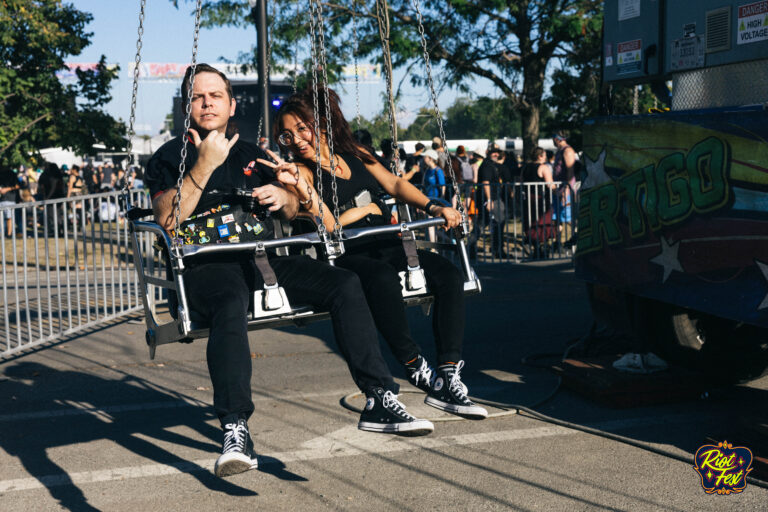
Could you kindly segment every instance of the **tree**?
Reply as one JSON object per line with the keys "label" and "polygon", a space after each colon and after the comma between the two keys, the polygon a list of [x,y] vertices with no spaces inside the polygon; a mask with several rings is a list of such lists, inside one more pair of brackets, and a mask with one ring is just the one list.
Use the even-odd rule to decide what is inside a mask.
{"label": "tree", "polygon": [[[425,34],[431,58],[440,74],[434,78],[442,85],[468,92],[474,80],[488,79],[520,114],[525,151],[535,147],[539,136],[540,116],[545,78],[550,62],[554,59],[567,56],[573,43],[598,33],[596,15],[603,9],[601,0],[431,0],[422,4]],[[323,3],[326,24],[325,34],[329,73],[333,76],[342,62],[349,62],[355,45],[351,43],[353,21],[357,19],[359,56],[381,58],[381,45],[376,21],[377,9],[374,0],[336,0]],[[389,41],[393,68],[408,68],[413,86],[425,85],[420,60],[422,55],[416,13],[411,0],[390,0],[387,13],[392,21]],[[278,61],[290,61],[307,38],[308,26],[308,9],[292,9],[292,3],[284,2],[272,12],[271,30],[273,57]],[[205,22],[214,25],[242,25],[247,23],[246,1],[208,0],[205,4]]]}
{"label": "tree", "polygon": [[5,0],[0,5],[0,95],[0,162],[13,165],[25,162],[42,147],[60,146],[72,149],[81,154],[94,154],[93,143],[103,143],[110,149],[120,148],[124,143],[125,126],[101,110],[111,99],[109,92],[111,82],[117,75],[118,69],[108,69],[103,55],[95,69],[86,71],[76,70],[77,82],[66,86],[57,78],[56,73],[65,69],[65,57],[79,54],[88,44],[92,34],[84,31],[92,16],[58,0]]}
{"label": "tree", "polygon": [[[505,137],[518,137],[521,132],[520,117],[508,100],[504,99],[496,99],[482,96],[475,99],[464,97],[457,98],[454,103],[443,112],[443,124],[447,139],[495,139]],[[430,139],[438,134],[437,122],[431,109],[421,108],[414,121],[404,132],[402,138],[408,140],[421,140]]]}
{"label": "tree", "polygon": [[[567,55],[561,62],[561,67],[551,74],[552,84],[549,97],[545,101],[545,105],[555,111],[555,122],[548,126],[549,131],[564,130],[569,132],[568,141],[579,151],[582,146],[582,127],[585,119],[607,113],[600,110],[601,77],[601,41],[602,13],[600,13],[591,24],[585,25],[584,30],[588,32],[585,37],[574,42]],[[632,114],[634,109],[634,86],[615,86],[603,93],[610,92],[611,114]],[[652,91],[651,85],[644,85],[638,89],[638,113],[646,112],[651,108],[663,108],[663,104]]]}

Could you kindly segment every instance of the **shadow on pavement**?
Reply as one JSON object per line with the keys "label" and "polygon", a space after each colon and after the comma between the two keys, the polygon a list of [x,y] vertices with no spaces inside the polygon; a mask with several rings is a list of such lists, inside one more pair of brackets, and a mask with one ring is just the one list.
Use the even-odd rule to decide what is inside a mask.
{"label": "shadow on pavement", "polygon": [[[221,431],[205,422],[213,415],[193,406],[179,406],[180,395],[165,392],[136,377],[127,377],[119,381],[105,379],[86,373],[56,370],[38,363],[19,362],[4,369],[5,380],[0,381],[0,395],[14,399],[35,398],[35,413],[16,412],[0,419],[0,444],[5,451],[18,458],[26,471],[40,482],[61,505],[71,510],[97,510],[89,505],[83,493],[67,472],[46,454],[49,448],[93,442],[111,442],[147,460],[171,466],[191,475],[209,490],[235,496],[254,496],[256,492],[215,477],[209,469],[185,460],[158,445],[170,443],[208,452],[219,452]],[[93,403],[96,390],[105,390],[131,403],[150,404],[149,410],[141,412],[126,406],[122,411],[119,406],[101,410]],[[266,472],[288,480],[302,479],[272,462]],[[206,441],[201,441],[168,430],[181,425],[196,431]],[[105,460],[93,466],[112,469],[121,465],[113,460]],[[120,450],[102,450],[105,457],[114,457]],[[43,382],[52,380],[63,384],[54,389]],[[39,410],[50,414],[35,414]],[[161,407],[165,401],[168,408]]]}

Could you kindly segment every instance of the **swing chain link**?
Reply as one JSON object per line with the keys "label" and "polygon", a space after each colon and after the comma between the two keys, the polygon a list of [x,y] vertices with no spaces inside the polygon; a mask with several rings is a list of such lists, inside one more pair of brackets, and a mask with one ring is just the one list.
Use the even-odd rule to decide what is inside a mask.
{"label": "swing chain link", "polygon": [[[292,94],[297,94],[298,72],[298,52],[297,45],[293,45],[293,65]],[[300,26],[300,0],[296,0],[296,19],[295,17],[296,26]]]}
{"label": "swing chain link", "polygon": [[353,9],[353,36],[354,44],[353,53],[354,61],[355,83],[356,115],[356,129],[360,130],[361,117],[360,110],[359,85],[359,50],[358,27],[358,22],[357,18],[358,14],[358,9],[357,0],[353,0],[354,11]]}
{"label": "swing chain link", "polygon": [[[423,22],[423,16],[420,7],[419,0],[411,0],[417,15],[418,26],[425,65],[426,74],[432,100],[434,113],[439,129],[439,134],[443,148],[447,152],[447,145],[442,118],[434,85],[434,81],[432,75],[432,68],[425,33]],[[466,199],[462,196],[458,186],[453,168],[449,160],[446,172],[450,177],[454,193],[458,199],[457,204],[457,208],[461,215],[462,229],[468,232],[467,223],[467,214],[464,205]]]}
{"label": "swing chain link", "polygon": [[[266,78],[265,82],[267,89],[269,88],[271,72],[272,41],[271,37],[267,33],[267,44],[266,67]],[[261,142],[264,120],[266,113],[264,113],[259,119],[258,131],[257,132],[257,143]],[[265,0],[265,9],[267,12],[267,18],[268,16],[268,7],[269,3],[268,0]],[[294,84],[294,94],[295,92],[295,82]],[[264,24],[267,26],[270,24],[266,23]],[[267,32],[269,30],[267,27]]]}
{"label": "swing chain link", "polygon": [[318,214],[319,218],[318,227],[319,236],[327,248],[328,246],[328,236],[327,229],[323,220],[324,215],[323,206],[322,158],[319,141],[320,127],[318,95],[317,58],[316,31],[315,0],[310,0],[310,34],[312,69],[312,75],[314,118],[314,136],[313,140],[314,144],[316,164],[316,183],[315,187],[318,193]]}
{"label": "swing chain link", "polygon": [[132,92],[127,143],[128,164],[125,172],[122,189],[122,194],[124,205],[127,205],[128,187],[129,182],[127,173],[130,172],[133,162],[133,138],[135,134],[135,124],[139,74],[141,59],[141,52],[143,44],[143,40],[145,13],[146,0],[141,0],[140,7],[138,34],[136,45],[136,51],[133,77]]}
{"label": "swing chain link", "polygon": [[320,1],[315,1],[318,31],[318,39],[320,51],[320,62],[324,91],[324,103],[326,118],[326,138],[329,149],[329,163],[332,180],[331,179],[334,221],[334,232],[336,240],[340,242],[342,235],[342,226],[338,219],[340,215],[338,200],[337,181],[336,170],[338,163],[334,153],[332,123],[331,119],[332,115],[330,105],[330,92],[327,74],[327,68],[324,33],[324,23],[322,15],[322,5]]}
{"label": "swing chain link", "polygon": [[391,54],[389,45],[390,31],[390,27],[388,13],[388,8],[386,0],[376,0],[378,29],[382,48],[384,62],[387,91],[389,121],[390,119],[391,144],[393,156],[390,162],[390,171],[397,176],[402,177],[399,162],[399,150],[397,134],[397,127],[393,89],[392,70]]}
{"label": "swing chain link", "polygon": [[186,170],[186,165],[188,138],[188,132],[190,128],[192,95],[194,86],[196,68],[202,4],[202,0],[197,0],[196,9],[194,37],[192,57],[190,66],[191,70],[186,99],[185,112],[184,129],[182,133],[182,139],[181,160],[179,166],[179,173],[177,181],[175,203],[175,214],[174,235],[172,239],[173,245],[178,248],[181,244],[181,240],[179,231],[180,227],[181,199],[184,174]]}

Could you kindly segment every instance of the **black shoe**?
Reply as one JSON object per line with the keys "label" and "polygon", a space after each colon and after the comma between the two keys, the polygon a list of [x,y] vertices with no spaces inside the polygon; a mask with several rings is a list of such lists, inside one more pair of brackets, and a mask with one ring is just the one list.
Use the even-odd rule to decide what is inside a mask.
{"label": "black shoe", "polygon": [[430,421],[416,418],[405,411],[405,407],[397,398],[395,394],[380,387],[370,389],[366,393],[367,399],[358,424],[359,430],[384,433],[393,433],[412,436],[426,435],[434,431],[434,426]]}
{"label": "black shoe", "polygon": [[433,369],[420,354],[413,362],[405,365],[407,374],[408,381],[414,386],[427,393],[430,392],[435,377],[435,373]]}
{"label": "black shoe", "polygon": [[457,365],[449,364],[438,367],[432,388],[425,399],[425,403],[438,409],[473,419],[481,419],[486,418],[488,414],[486,410],[472,402],[467,395],[468,390],[460,378],[460,371],[464,365],[464,361],[459,361]]}
{"label": "black shoe", "polygon": [[215,463],[214,472],[217,477],[224,477],[240,473],[248,470],[257,468],[258,465],[253,443],[248,430],[247,421],[242,418],[235,423],[228,423],[224,425],[224,440],[222,454]]}

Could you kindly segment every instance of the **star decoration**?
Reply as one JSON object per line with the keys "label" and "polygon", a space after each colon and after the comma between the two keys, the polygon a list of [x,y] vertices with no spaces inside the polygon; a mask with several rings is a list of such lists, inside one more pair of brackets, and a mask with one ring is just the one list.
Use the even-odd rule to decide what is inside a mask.
{"label": "star decoration", "polygon": [[605,172],[605,161],[607,154],[606,150],[604,147],[598,156],[596,160],[592,161],[589,157],[585,155],[585,159],[587,174],[587,176],[582,184],[582,189],[588,189],[596,187],[613,181]]}
{"label": "star decoration", "polygon": [[739,465],[743,465],[744,463],[743,457],[742,459],[740,456],[739,461]]}
{"label": "star decoration", "polygon": [[663,267],[664,271],[662,283],[665,283],[673,271],[685,272],[684,271],[678,259],[678,253],[680,241],[671,244],[662,236],[660,238],[661,252],[649,261]]}
{"label": "star decoration", "polygon": [[710,480],[711,480],[713,475],[712,474],[710,470],[707,474],[707,478]]}
{"label": "star decoration", "polygon": [[[757,260],[754,261],[758,266],[761,271],[766,282],[768,282],[768,264],[762,262]],[[768,293],[766,296],[757,308],[758,310],[768,308]]]}

